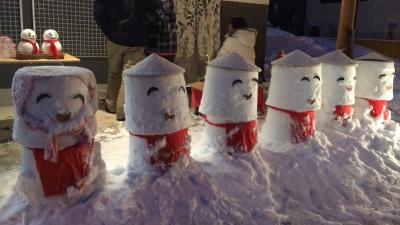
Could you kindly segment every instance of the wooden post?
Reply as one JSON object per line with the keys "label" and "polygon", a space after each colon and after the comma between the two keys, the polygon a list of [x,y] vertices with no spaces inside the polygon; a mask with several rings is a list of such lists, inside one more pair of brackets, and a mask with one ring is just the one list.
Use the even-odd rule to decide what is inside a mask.
{"label": "wooden post", "polygon": [[339,23],[337,41],[336,48],[343,51],[343,52],[350,57],[352,57],[352,50],[354,41],[356,20],[358,4],[358,0],[342,0],[341,6]]}

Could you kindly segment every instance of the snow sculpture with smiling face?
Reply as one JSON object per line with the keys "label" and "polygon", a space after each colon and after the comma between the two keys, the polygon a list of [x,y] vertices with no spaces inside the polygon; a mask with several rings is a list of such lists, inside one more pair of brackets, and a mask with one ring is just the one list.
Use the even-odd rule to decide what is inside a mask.
{"label": "snow sculpture with smiling face", "polygon": [[62,46],[59,40],[59,36],[57,32],[55,30],[49,29],[50,30],[46,30],[43,34],[43,42],[41,47],[42,51],[44,54],[53,56],[54,58],[58,59],[60,55],[62,52]]}
{"label": "snow sculpture with smiling face", "polygon": [[356,63],[340,51],[336,50],[320,57],[317,59],[322,65],[322,69],[321,73],[324,81],[322,84],[322,109],[318,114],[318,119],[323,122],[330,121],[333,119],[341,124],[345,125],[347,120],[351,119],[353,112],[352,106],[355,101],[356,66]]}
{"label": "snow sculpture with smiling face", "polygon": [[203,136],[205,137],[207,143],[219,150],[228,147],[229,152],[251,152],[257,142],[257,101],[258,79],[258,74],[261,70],[253,64],[247,61],[239,54],[235,52],[216,59],[208,64],[205,79],[205,85],[202,99],[199,110],[204,116],[207,123]]}
{"label": "snow sculpture with smiling face", "polygon": [[295,50],[282,58],[272,62],[272,75],[269,95],[267,101],[268,110],[266,120],[264,124],[262,133],[263,141],[267,143],[271,141],[298,143],[307,140],[307,138],[314,134],[315,128],[314,111],[320,109],[321,105],[321,66],[316,60],[299,50]]}
{"label": "snow sculpture with smiling face", "polygon": [[126,128],[130,133],[130,154],[129,167],[131,172],[148,168],[155,166],[163,170],[177,163],[181,158],[184,163],[188,159],[190,150],[190,137],[188,133],[188,128],[193,122],[191,118],[183,73],[184,69],[155,54],[153,54],[129,69],[124,73],[125,87],[125,104]]}
{"label": "snow sculpture with smiling face", "polygon": [[14,140],[22,146],[21,174],[19,178],[19,189],[28,200],[33,203],[45,202],[49,199],[54,200],[55,195],[66,201],[89,195],[102,183],[103,179],[104,164],[100,157],[99,148],[94,148],[94,138],[97,131],[95,115],[97,108],[96,80],[92,72],[84,68],[65,66],[40,66],[36,67],[25,67],[17,71],[13,79],[12,90],[15,112],[13,135]]}
{"label": "snow sculpture with smiling face", "polygon": [[37,37],[36,32],[30,29],[25,29],[21,32],[20,37],[20,41],[18,45],[18,51],[22,53],[28,53],[35,54],[39,54],[39,45],[37,42]]}
{"label": "snow sculpture with smiling face", "polygon": [[383,56],[376,53],[371,53],[356,59],[358,65],[357,70],[356,98],[355,111],[354,113],[356,118],[370,118],[387,121],[391,118],[390,112],[387,107],[387,102],[393,99],[393,82],[395,69],[393,61]]}

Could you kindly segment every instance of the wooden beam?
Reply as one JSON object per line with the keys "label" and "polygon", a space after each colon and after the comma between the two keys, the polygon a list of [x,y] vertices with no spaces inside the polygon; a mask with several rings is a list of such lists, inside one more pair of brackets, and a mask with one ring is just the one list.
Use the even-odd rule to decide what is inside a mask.
{"label": "wooden beam", "polygon": [[341,6],[339,23],[337,41],[336,48],[343,51],[347,55],[350,57],[352,56],[352,49],[354,41],[355,35],[355,29],[357,12],[358,4],[358,0],[342,0]]}

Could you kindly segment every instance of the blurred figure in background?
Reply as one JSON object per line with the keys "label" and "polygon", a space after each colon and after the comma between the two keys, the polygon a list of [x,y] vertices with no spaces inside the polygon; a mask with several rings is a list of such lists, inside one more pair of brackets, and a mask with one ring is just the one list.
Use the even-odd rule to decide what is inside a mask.
{"label": "blurred figure in background", "polygon": [[246,19],[242,17],[235,17],[230,20],[229,25],[229,33],[225,36],[225,40],[221,48],[218,53],[218,58],[226,54],[233,52],[237,52],[250,62],[255,63],[255,58],[256,56],[254,46],[255,48],[257,33],[256,29],[249,28],[248,24]]}
{"label": "blurred figure in background", "polygon": [[146,38],[149,27],[149,19],[154,13],[157,8],[156,0],[95,0],[94,5],[94,17],[99,27],[107,38],[107,44],[108,66],[109,66],[106,97],[105,102],[105,110],[110,113],[116,113],[117,120],[123,121],[125,118],[123,106],[124,104],[124,89],[122,83],[122,75],[124,70],[135,64],[145,58],[145,50]]}

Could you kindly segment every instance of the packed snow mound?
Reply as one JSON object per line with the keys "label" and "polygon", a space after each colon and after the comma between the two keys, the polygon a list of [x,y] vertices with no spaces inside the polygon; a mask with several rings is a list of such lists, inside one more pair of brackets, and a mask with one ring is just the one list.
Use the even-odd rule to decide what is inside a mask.
{"label": "packed snow mound", "polygon": [[[291,144],[259,148],[248,154],[227,155],[215,146],[204,144],[201,136],[204,129],[204,122],[190,128],[192,139],[192,160],[183,168],[173,168],[164,174],[148,173],[134,177],[127,177],[128,134],[121,129],[120,135],[103,143],[103,156],[106,160],[109,171],[106,189],[97,192],[73,206],[68,208],[41,207],[37,208],[28,205],[16,194],[12,193],[1,207],[0,214],[0,224],[187,224],[289,224],[293,225],[314,224],[322,225],[343,224],[400,224],[400,166],[399,129],[397,124],[391,121],[379,126],[374,125],[368,120],[354,121],[353,126],[345,128],[332,124],[317,126],[317,133],[307,142],[295,145]],[[280,148],[281,153],[273,152],[274,148]]]}

